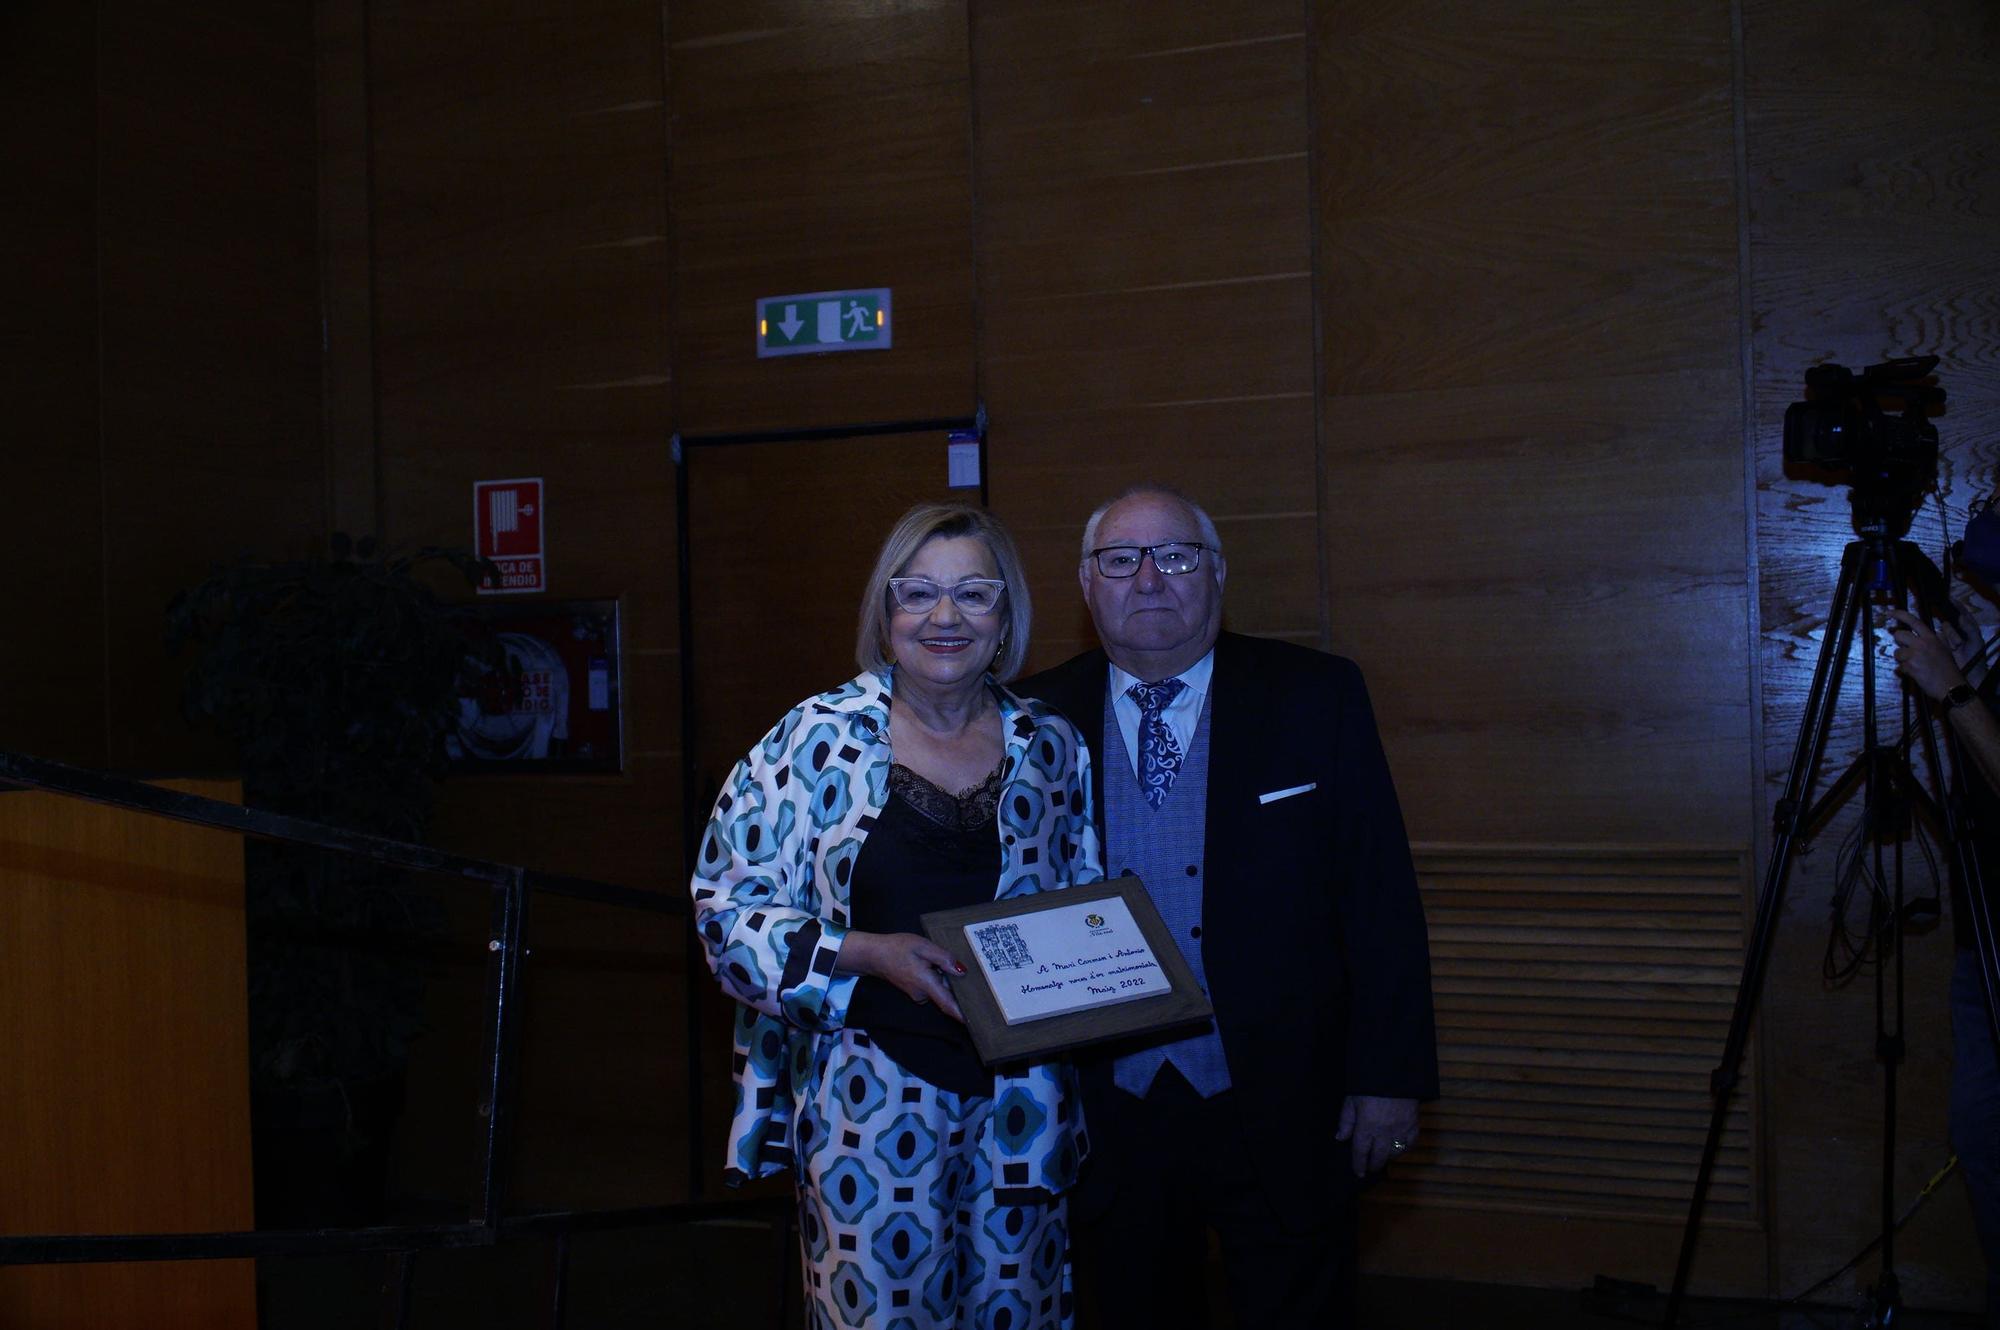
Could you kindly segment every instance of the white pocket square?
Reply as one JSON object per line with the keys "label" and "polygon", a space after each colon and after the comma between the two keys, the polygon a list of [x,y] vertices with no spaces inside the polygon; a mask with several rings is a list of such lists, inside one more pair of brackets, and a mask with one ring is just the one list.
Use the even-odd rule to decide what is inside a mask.
{"label": "white pocket square", "polygon": [[1309,792],[1316,788],[1316,782],[1305,784],[1272,791],[1259,795],[1259,804],[1267,804],[1290,797]]}

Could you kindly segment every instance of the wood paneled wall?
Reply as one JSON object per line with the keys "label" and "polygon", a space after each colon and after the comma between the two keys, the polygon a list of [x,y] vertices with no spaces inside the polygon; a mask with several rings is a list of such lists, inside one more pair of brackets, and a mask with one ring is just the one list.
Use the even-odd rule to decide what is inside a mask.
{"label": "wood paneled wall", "polygon": [[[671,170],[675,260],[672,310],[678,430],[703,433],[972,415],[975,401],[967,16],[962,0],[922,0],[891,6],[821,4],[810,0],[679,0],[667,5],[672,119]],[[892,285],[895,323],[892,353],[756,360],[753,339],[756,297],[858,286]]]}
{"label": "wood paneled wall", "polygon": [[1410,819],[1424,838],[1738,840],[1748,828],[1749,687],[1730,29],[1726,7],[1690,0],[1638,25],[1621,9],[1519,4],[1470,24],[1452,6],[1326,6],[1316,32],[1324,385],[1326,558],[1335,647],[1381,667],[1373,685]]}
{"label": "wood paneled wall", "polygon": [[323,538],[325,449],[320,429],[314,36],[309,9],[248,3],[216,5],[190,24],[185,8],[155,3],[101,7],[52,3],[11,6],[0,22],[0,94],[9,100],[5,143],[20,188],[7,191],[9,270],[4,368],[9,417],[0,438],[0,473],[15,517],[0,526],[16,644],[0,671],[0,743],[38,753],[133,770],[216,762],[220,751],[191,738],[178,716],[179,670],[161,645],[169,598],[238,553],[294,554]]}
{"label": "wood paneled wall", "polygon": [[[1490,10],[1474,23],[1450,5],[1323,5],[1314,36],[1326,588],[1334,646],[1367,666],[1407,815],[1419,841],[1515,847],[1600,845],[1629,879],[1651,845],[1688,858],[1722,849],[1741,901],[1753,785],[1731,28],[1726,6],[1691,0],[1637,24],[1628,10],[1533,3]],[[1705,1077],[1722,1039],[1709,985],[1728,982],[1684,952],[1701,933],[1688,919],[1656,919],[1658,952],[1589,913],[1560,851],[1550,867],[1515,866],[1506,904],[1569,899],[1524,950],[1481,924],[1469,960],[1448,940],[1437,960],[1449,1107],[1429,1146],[1439,1177],[1411,1183],[1416,1194],[1508,1159],[1538,1195],[1378,1214],[1373,1261],[1409,1273],[1435,1268],[1443,1246],[1483,1276],[1569,1281],[1577,1211],[1605,1214],[1608,1197],[1555,1200],[1566,1188],[1620,1194],[1623,1214],[1591,1253],[1600,1272],[1664,1284],[1671,1276],[1681,1214],[1708,1117]],[[1735,1288],[1760,1277],[1763,1255],[1747,1126],[1732,1137],[1710,1222],[1730,1233],[1704,1250],[1703,1282]],[[1557,1083],[1613,1124],[1625,1108],[1646,1108],[1648,1146],[1618,1145],[1623,1164],[1589,1157],[1581,1131],[1554,1157],[1508,1111]],[[1464,889],[1451,872],[1426,874],[1429,907],[1455,940]],[[1535,1031],[1552,984],[1566,996],[1560,1030]],[[1480,982],[1488,965],[1505,956],[1516,983]]]}
{"label": "wood paneled wall", "polygon": [[[200,368],[228,348],[183,337],[174,379],[142,356],[180,318],[295,331],[298,174],[283,148],[315,125],[280,83],[313,72],[287,16],[140,70],[127,56],[177,39],[151,19],[48,20],[30,92],[47,132],[9,130],[51,181],[32,306],[51,317],[36,428],[102,452],[6,464],[54,493],[34,530],[81,527],[101,550],[37,586],[31,606],[100,601],[115,684],[71,684],[82,706],[112,707],[95,752],[167,752],[176,740],[139,642],[147,584],[119,570],[166,527],[153,508],[198,433],[219,434],[216,515],[192,547],[268,543],[365,511],[395,543],[464,542],[473,479],[547,476],[553,594],[623,599],[629,767],[620,779],[457,781],[439,828],[453,847],[678,891],[680,764],[671,434],[990,410],[990,500],[1022,538],[1039,610],[1035,664],[1061,659],[1090,636],[1070,578],[1082,517],[1110,489],[1152,475],[1206,498],[1230,547],[1232,626],[1345,651],[1368,670],[1410,821],[1431,865],[1498,855],[1565,958],[1672,968],[1671,958],[1543,908],[1572,864],[1695,863],[1755,876],[1846,520],[1844,494],[1780,475],[1777,426],[1808,362],[1944,353],[1946,478],[1953,521],[1996,474],[1995,45],[1990,6],[1681,0],[1661,6],[939,0],[894,6],[594,0],[543,13],[451,0],[319,3],[320,269],[328,331],[321,451],[255,453],[245,419],[285,432],[319,381],[287,394],[296,345],[241,348],[275,394],[234,398]],[[683,1190],[677,997],[686,959],[669,930],[635,940],[623,915],[553,910],[538,918],[522,1199],[576,1204],[660,1199]],[[1822,993],[1816,962],[1833,839],[1799,863],[1766,998],[1739,1209],[1698,1281],[1747,1293],[1789,1293],[1868,1237],[1874,1081],[1855,993]],[[1440,1188],[1374,1206],[1373,1268],[1560,1283],[1669,1274],[1678,1224],[1637,1204],[1584,1223],[1563,1206],[1464,1193],[1493,1146],[1491,1116],[1432,1132]],[[1580,1076],[1641,1021],[1643,1072],[1699,1083],[1713,1011],[1679,1024],[1613,1004],[1589,1031],[1535,1040],[1544,1013],[1499,1000],[1467,1009],[1527,1058],[1448,1056],[1487,1070],[1553,1058]],[[750,301],[766,293],[888,283],[897,290],[895,351],[817,360],[754,361]],[[785,463],[768,521],[853,546],[874,542],[860,475],[818,459]],[[1947,1193],[1903,1252],[1912,1300],[1965,1304],[1976,1287],[1963,1210]],[[1455,868],[1428,881],[1474,987],[1515,942]],[[1942,1064],[1913,1045],[1904,1176],[1942,1160]],[[1671,1191],[1689,1106],[1618,1156]],[[444,1084],[476,1053],[471,1014],[443,1008],[427,1049]],[[1940,1030],[1941,933],[1912,970],[1913,1021]],[[442,1118],[413,1132],[407,1177],[451,1190],[424,1150],[463,1131]],[[162,250],[136,218],[150,188],[185,239]],[[1564,1177],[1560,1152],[1512,1148],[1508,1169]],[[95,286],[121,308],[79,323],[64,294]],[[45,657],[6,676],[51,689],[77,671]],[[93,42],[118,87],[75,96]],[[748,576],[739,536],[696,564]],[[251,146],[260,201],[215,144]],[[104,185],[49,145],[96,145]],[[215,61],[268,61],[252,86],[215,75]],[[78,369],[84,338],[103,340],[106,371]],[[239,94],[283,110],[244,127]],[[760,664],[772,689],[807,653]],[[166,450],[144,464],[145,407]]]}
{"label": "wood paneled wall", "polygon": [[[10,1234],[218,1232],[253,1227],[243,907],[243,860],[237,836],[38,792],[0,791],[0,1027],[9,1031],[9,1055],[0,1062],[0,1134],[8,1143],[9,1165],[0,1179],[0,1232]],[[144,1325],[170,1330],[252,1330],[257,1320],[250,1261],[201,1261],[0,1269],[0,1323],[15,1330]],[[216,800],[241,797],[234,781],[189,781],[170,788]]]}
{"label": "wood paneled wall", "polygon": [[[1475,846],[1420,845],[1417,862],[1428,915],[1444,1094],[1427,1112],[1423,1138],[1377,1190],[1370,1257],[1376,1267],[1428,1274],[1446,1249],[1463,1276],[1562,1283],[1574,1276],[1579,1231],[1598,1226],[1592,1268],[1623,1278],[1653,1278],[1677,1248],[1666,1232],[1686,1214],[1690,1162],[1699,1158],[1710,1116],[1708,1077],[1730,1020],[1744,941],[1744,854],[1729,848],[1636,845],[1539,847],[1489,842]],[[1706,1285],[1754,1287],[1764,1262],[1754,1099],[1746,1094],[1733,1103],[1719,1147],[1702,1254]]]}
{"label": "wood paneled wall", "polygon": [[187,761],[186,728],[178,718],[179,672],[161,646],[163,610],[175,593],[237,553],[296,556],[317,543],[326,522],[320,416],[313,24],[306,9],[235,0],[190,25],[185,7],[147,3],[105,14],[99,37],[98,340],[106,619],[105,718],[109,762],[124,769],[172,769]]}
{"label": "wood paneled wall", "polygon": [[1314,329],[1305,11],[1291,0],[1238,4],[1006,0],[972,6],[981,320],[980,386],[992,420],[991,503],[1012,525],[1033,573],[1038,615],[1031,669],[1063,660],[1094,640],[1074,581],[1082,523],[1098,501],[1135,480],[1162,479],[1204,499],[1230,552],[1230,624],[1239,630],[1318,644],[1322,635],[1314,433]]}
{"label": "wood paneled wall", "polygon": [[0,304],[0,378],[10,410],[0,460],[6,486],[33,500],[16,505],[14,520],[0,524],[0,563],[18,572],[8,610],[20,624],[60,625],[36,652],[11,651],[0,680],[0,733],[13,746],[71,761],[101,764],[105,755],[103,676],[104,656],[102,513],[103,476],[97,442],[96,303],[96,117],[94,99],[96,18],[87,6],[10,7],[0,21],[0,148],[21,186],[0,194],[0,232],[11,238],[13,250]]}

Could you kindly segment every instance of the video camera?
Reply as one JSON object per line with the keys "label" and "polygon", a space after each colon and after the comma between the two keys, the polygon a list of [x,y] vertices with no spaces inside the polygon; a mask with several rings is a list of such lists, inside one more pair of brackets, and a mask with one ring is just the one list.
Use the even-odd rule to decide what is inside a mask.
{"label": "video camera", "polygon": [[1832,483],[1846,483],[1872,496],[1905,499],[1913,508],[1936,483],[1938,475],[1938,430],[1926,419],[1930,408],[1944,403],[1946,393],[1929,378],[1939,362],[1937,355],[1895,359],[1857,371],[1828,363],[1810,368],[1805,375],[1807,400],[1789,405],[1784,418],[1783,447],[1785,464],[1828,472]]}

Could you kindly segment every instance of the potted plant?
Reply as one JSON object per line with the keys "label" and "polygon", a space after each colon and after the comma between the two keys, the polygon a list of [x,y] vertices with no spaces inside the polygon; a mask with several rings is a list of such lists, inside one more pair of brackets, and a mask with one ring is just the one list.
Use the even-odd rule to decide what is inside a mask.
{"label": "potted plant", "polygon": [[[185,679],[183,706],[190,719],[217,729],[238,751],[247,805],[404,840],[425,838],[446,737],[457,723],[460,697],[480,668],[468,609],[442,601],[424,575],[442,565],[476,584],[486,566],[466,552],[432,547],[397,555],[335,533],[326,555],[281,562],[240,559],[177,597],[168,610],[170,645],[199,648]],[[423,1026],[423,944],[441,929],[441,909],[406,873],[363,859],[290,844],[246,841],[246,921],[253,1120],[259,1222],[267,1226],[370,1222],[381,1210],[390,1129],[400,1114],[409,1043]]]}

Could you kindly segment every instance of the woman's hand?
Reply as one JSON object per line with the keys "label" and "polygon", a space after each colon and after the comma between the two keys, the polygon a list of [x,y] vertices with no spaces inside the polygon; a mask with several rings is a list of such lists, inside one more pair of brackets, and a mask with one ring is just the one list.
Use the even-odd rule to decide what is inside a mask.
{"label": "woman's hand", "polygon": [[[1918,617],[1901,609],[1885,608],[1886,627],[1894,646],[1893,652],[1897,671],[1933,700],[1942,699],[1950,690],[1966,681],[1952,650],[1943,639]],[[1964,642],[1947,624],[1944,631]]]}
{"label": "woman's hand", "polygon": [[910,932],[890,934],[850,931],[843,940],[835,973],[869,975],[888,981],[918,1004],[933,1003],[944,1013],[963,1023],[963,1017],[952,995],[946,975],[963,975],[966,971],[941,946]]}

